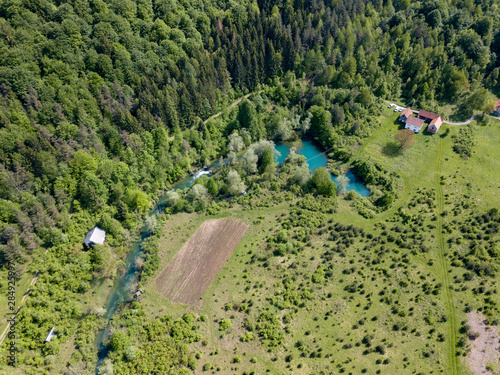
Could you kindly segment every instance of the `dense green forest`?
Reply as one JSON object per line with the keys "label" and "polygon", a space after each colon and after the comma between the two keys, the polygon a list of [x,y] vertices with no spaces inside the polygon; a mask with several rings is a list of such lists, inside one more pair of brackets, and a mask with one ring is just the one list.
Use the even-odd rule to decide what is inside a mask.
{"label": "dense green forest", "polygon": [[[60,344],[43,345],[43,338],[57,319],[60,337],[76,336],[83,348],[93,340],[89,332],[103,324],[92,314],[100,309],[83,304],[99,280],[115,276],[143,218],[163,192],[186,174],[232,152],[237,153],[261,140],[289,140],[299,136],[315,137],[338,161],[352,161],[351,168],[375,189],[370,201],[357,210],[367,218],[390,205],[398,191],[397,176],[367,160],[351,160],[350,149],[371,134],[377,123],[371,116],[382,108],[375,98],[396,99],[433,111],[451,104],[466,115],[489,108],[494,94],[500,90],[500,4],[494,0],[332,0],[184,1],[168,0],[2,0],[0,6],[0,264],[4,273],[8,263],[14,264],[19,281],[40,269],[40,278],[17,319],[20,354],[17,361],[28,369],[52,363]],[[107,231],[107,244],[83,253],[81,244],[87,231],[97,224]],[[258,92],[223,120],[202,122],[244,94]],[[329,195],[327,186],[312,182],[302,193]],[[265,151],[258,156],[260,174],[275,172],[266,160]],[[207,187],[211,195],[230,195],[229,186]],[[95,362],[95,352],[90,351],[74,361]],[[185,207],[178,203],[177,210],[207,210],[211,207]],[[2,276],[0,290],[5,295],[8,283]],[[252,171],[240,183],[250,185]],[[168,329],[183,322],[167,320]],[[242,141],[229,137],[237,129]],[[266,108],[276,105],[276,111],[267,114]]]}

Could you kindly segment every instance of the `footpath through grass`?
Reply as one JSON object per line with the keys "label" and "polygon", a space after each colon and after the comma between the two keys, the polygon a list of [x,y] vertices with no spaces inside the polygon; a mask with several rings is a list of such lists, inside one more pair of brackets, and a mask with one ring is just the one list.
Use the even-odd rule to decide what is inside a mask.
{"label": "footpath through grass", "polygon": [[442,280],[444,287],[445,304],[448,318],[448,352],[449,374],[454,375],[458,374],[457,356],[456,352],[457,332],[456,311],[450,284],[448,268],[449,268],[448,261],[446,257],[446,246],[443,234],[443,223],[444,201],[443,191],[441,183],[443,156],[443,143],[438,137],[437,148],[435,182],[435,187],[437,195],[437,222],[436,231],[439,259],[439,263],[442,274]]}

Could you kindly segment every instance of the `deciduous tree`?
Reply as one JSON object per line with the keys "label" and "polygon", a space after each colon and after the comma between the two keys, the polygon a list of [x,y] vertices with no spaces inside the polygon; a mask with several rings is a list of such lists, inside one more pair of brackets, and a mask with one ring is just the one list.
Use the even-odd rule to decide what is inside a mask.
{"label": "deciduous tree", "polygon": [[241,178],[237,171],[233,170],[231,170],[228,174],[227,180],[228,186],[228,193],[231,195],[238,195],[242,193],[242,192],[246,190],[246,186],[241,179]]}
{"label": "deciduous tree", "polygon": [[173,205],[180,199],[180,194],[175,191],[172,190],[167,192],[166,197],[167,198],[166,200],[168,204],[172,206]]}
{"label": "deciduous tree", "polygon": [[219,191],[219,188],[217,182],[212,178],[210,178],[207,180],[206,187],[209,193],[213,195],[217,195]]}
{"label": "deciduous tree", "polygon": [[206,188],[202,185],[198,184],[196,184],[192,186],[187,195],[187,198],[191,200],[192,201],[206,201],[208,196],[208,192]]}
{"label": "deciduous tree", "polygon": [[293,177],[295,182],[302,186],[305,186],[310,179],[311,175],[310,174],[309,167],[305,164],[301,166],[300,166],[295,169],[294,177]]}
{"label": "deciduous tree", "polygon": [[476,110],[486,114],[490,114],[495,106],[495,99],[493,95],[492,95],[490,91],[484,88],[480,88],[468,97],[465,103],[466,109],[471,113]]}
{"label": "deciduous tree", "polygon": [[415,135],[413,131],[409,129],[402,129],[398,131],[397,131],[394,137],[395,142],[399,149],[400,151],[401,149],[410,147],[414,142]]}
{"label": "deciduous tree", "polygon": [[312,180],[316,187],[319,193],[326,196],[334,196],[336,192],[336,185],[331,179],[330,174],[325,167],[321,167],[316,169],[313,175]]}
{"label": "deciduous tree", "polygon": [[149,208],[151,203],[149,198],[147,194],[142,191],[138,190],[132,190],[127,192],[127,200],[128,206],[132,209],[137,211],[143,214],[147,212]]}
{"label": "deciduous tree", "polygon": [[81,176],[84,172],[88,172],[95,173],[97,170],[98,165],[94,157],[83,150],[79,150],[75,152],[72,160],[68,163],[72,171],[77,178]]}
{"label": "deciduous tree", "polygon": [[268,148],[266,149],[265,149],[263,154],[260,169],[261,169],[261,173],[270,174],[274,174],[276,169],[276,165],[274,161],[274,154],[272,149]]}
{"label": "deciduous tree", "polygon": [[243,159],[243,166],[248,172],[252,174],[257,172],[258,168],[258,157],[255,152],[253,148],[251,148],[244,154]]}

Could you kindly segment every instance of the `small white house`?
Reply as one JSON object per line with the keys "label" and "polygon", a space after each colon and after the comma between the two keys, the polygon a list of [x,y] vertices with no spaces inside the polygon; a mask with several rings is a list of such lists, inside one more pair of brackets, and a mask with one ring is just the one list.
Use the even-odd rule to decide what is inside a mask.
{"label": "small white house", "polygon": [[52,327],[52,328],[49,332],[45,340],[43,341],[46,342],[51,342],[53,338],[54,338],[58,337],[54,334],[55,327]]}
{"label": "small white house", "polygon": [[406,119],[405,126],[406,129],[409,129],[416,133],[419,133],[422,128],[423,124],[424,124],[424,120],[420,119],[416,117],[411,116]]}
{"label": "small white house", "polygon": [[85,238],[84,243],[87,247],[94,246],[92,245],[98,244],[102,245],[104,244],[106,232],[100,228],[96,226],[92,230],[88,232]]}

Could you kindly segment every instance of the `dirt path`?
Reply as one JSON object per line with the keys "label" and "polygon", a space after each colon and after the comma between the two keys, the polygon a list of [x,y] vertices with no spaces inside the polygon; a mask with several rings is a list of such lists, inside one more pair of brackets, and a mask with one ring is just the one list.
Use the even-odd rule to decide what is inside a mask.
{"label": "dirt path", "polygon": [[[241,97],[226,107],[221,111],[213,115],[207,119],[203,121],[203,125],[209,123],[207,122],[218,117],[223,114],[226,110],[230,109],[235,106],[239,104],[243,99],[247,98],[252,95],[255,94],[259,93],[261,91],[256,91],[258,92],[252,92]],[[171,136],[168,141],[173,141],[175,138],[175,136]],[[195,125],[191,126],[191,130],[194,129]]]}
{"label": "dirt path", "polygon": [[214,115],[210,117],[204,121],[202,122],[205,124],[209,121],[218,117],[222,114],[227,110],[230,109],[236,105],[237,105],[244,99],[249,97],[249,96],[259,92],[253,92],[251,93],[244,95],[246,96],[241,97],[237,100],[229,105],[221,111]]}
{"label": "dirt path", "polygon": [[443,148],[441,138],[438,139],[438,153],[436,160],[435,186],[437,194],[437,227],[436,231],[438,246],[438,263],[441,269],[441,276],[443,284],[443,288],[445,307],[446,313],[448,317],[448,365],[449,369],[448,374],[453,375],[458,375],[458,368],[456,352],[456,339],[457,325],[455,312],[456,311],[450,284],[446,255],[446,249],[445,240],[443,234],[443,218],[442,214],[444,209],[444,196],[440,179],[442,171],[442,162]]}
{"label": "dirt path", "polygon": [[[21,306],[25,301],[28,296],[28,295],[31,290],[31,286],[35,285],[36,281],[38,280],[39,274],[39,270],[37,270],[27,290],[24,294],[17,308],[7,324],[7,326],[3,332],[0,337],[0,344],[1,346],[3,342],[7,336],[8,333],[11,325],[11,321],[15,319],[21,307]],[[48,248],[44,253],[45,254],[48,252]],[[41,263],[43,263],[43,259],[42,258]]]}
{"label": "dirt path", "polygon": [[443,123],[450,125],[455,125],[453,126],[462,125],[466,125],[470,123],[476,118],[479,116],[483,115],[481,114],[476,114],[471,117],[471,118],[464,122],[459,123],[455,123],[444,120],[443,119]]}
{"label": "dirt path", "polygon": [[460,125],[466,125],[470,123],[475,119],[480,116],[487,116],[494,119],[499,120],[500,120],[500,118],[492,115],[486,115],[482,113],[481,113],[473,115],[469,120],[460,123],[456,123],[445,121],[442,122],[449,125],[457,126]]}

